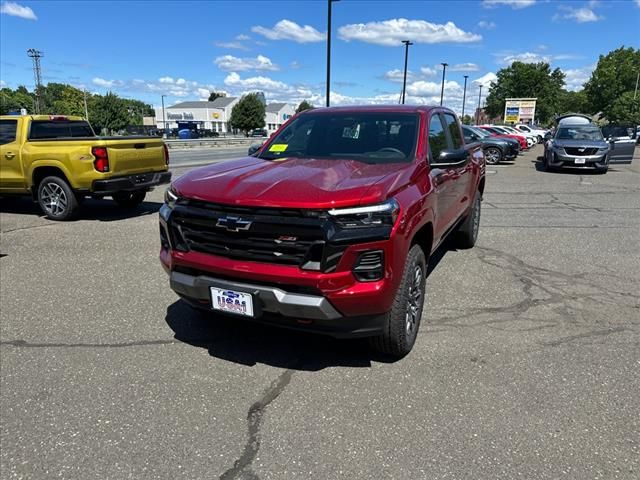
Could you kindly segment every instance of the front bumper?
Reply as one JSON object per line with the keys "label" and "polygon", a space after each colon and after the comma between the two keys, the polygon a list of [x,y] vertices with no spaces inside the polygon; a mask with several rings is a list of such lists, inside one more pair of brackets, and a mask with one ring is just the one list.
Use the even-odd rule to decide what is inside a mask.
{"label": "front bumper", "polygon": [[599,169],[606,168],[608,164],[608,153],[598,155],[584,156],[574,156],[566,154],[564,151],[555,150],[551,152],[551,158],[548,165],[553,168],[566,168]]}
{"label": "front bumper", "polygon": [[104,180],[98,180],[93,182],[91,191],[96,194],[107,195],[122,191],[148,190],[158,185],[170,183],[171,179],[171,172],[166,171],[164,172],[151,172],[112,178]]}
{"label": "front bumper", "polygon": [[[372,336],[380,333],[385,325],[384,316],[378,315],[351,317],[343,317],[324,296],[288,292],[280,288],[270,286],[218,279],[207,275],[191,275],[174,271],[170,275],[170,286],[182,298],[196,308],[229,317],[252,321],[314,333],[324,334],[339,338]],[[254,318],[222,313],[211,308],[212,302],[210,287],[222,288],[251,294],[254,302]]]}

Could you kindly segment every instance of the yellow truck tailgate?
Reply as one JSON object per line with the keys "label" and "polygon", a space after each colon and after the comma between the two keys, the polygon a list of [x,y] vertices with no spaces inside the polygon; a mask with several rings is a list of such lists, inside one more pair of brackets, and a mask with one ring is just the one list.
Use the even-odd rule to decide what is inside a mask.
{"label": "yellow truck tailgate", "polygon": [[128,175],[146,172],[166,170],[165,153],[162,139],[150,137],[143,137],[127,138],[117,137],[117,139],[111,138],[101,138],[107,148],[110,168],[114,175]]}

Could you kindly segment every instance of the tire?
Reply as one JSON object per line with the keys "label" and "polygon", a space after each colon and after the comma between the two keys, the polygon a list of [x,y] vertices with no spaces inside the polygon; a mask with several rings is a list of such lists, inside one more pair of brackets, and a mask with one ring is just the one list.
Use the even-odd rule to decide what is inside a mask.
{"label": "tire", "polygon": [[39,183],[37,191],[37,199],[41,209],[49,219],[57,221],[66,221],[72,219],[77,212],[78,208],[78,202],[75,194],[65,179],[57,176],[47,176]]}
{"label": "tire", "polygon": [[537,139],[538,144],[542,144],[543,142],[543,138],[540,134],[539,136],[538,134]]}
{"label": "tire", "polygon": [[378,336],[370,338],[369,342],[372,349],[378,352],[397,358],[401,358],[407,355],[412,349],[416,340],[422,314],[425,297],[425,290],[427,266],[425,254],[419,245],[413,245],[409,251],[405,263],[399,288],[391,310],[385,314],[385,324],[383,333]]}
{"label": "tire", "polygon": [[455,244],[457,248],[464,249],[472,248],[476,242],[479,230],[481,211],[481,195],[478,190],[474,199],[470,213],[460,225],[454,235]]}
{"label": "tire", "polygon": [[131,192],[118,192],[112,195],[113,199],[118,206],[122,208],[129,209],[134,208],[138,206],[144,201],[146,194],[145,190],[139,190]]}
{"label": "tire", "polygon": [[495,165],[501,162],[503,158],[503,153],[499,148],[495,147],[489,147],[484,150],[486,163],[491,165]]}

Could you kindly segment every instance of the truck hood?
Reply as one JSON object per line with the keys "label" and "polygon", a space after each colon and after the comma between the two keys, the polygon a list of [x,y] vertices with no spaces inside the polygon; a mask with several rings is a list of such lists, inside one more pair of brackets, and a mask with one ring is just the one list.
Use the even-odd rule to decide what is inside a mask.
{"label": "truck hood", "polygon": [[385,200],[392,189],[398,189],[402,178],[409,178],[404,174],[415,167],[413,163],[374,165],[352,160],[295,158],[272,161],[250,157],[194,169],[173,182],[173,186],[179,196],[215,203],[231,205],[295,208],[325,209],[374,203]]}

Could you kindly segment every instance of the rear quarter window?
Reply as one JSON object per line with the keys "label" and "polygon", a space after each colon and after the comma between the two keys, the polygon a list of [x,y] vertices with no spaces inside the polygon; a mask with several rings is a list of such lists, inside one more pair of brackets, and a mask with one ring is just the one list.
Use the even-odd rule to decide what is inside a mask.
{"label": "rear quarter window", "polygon": [[17,124],[17,120],[11,120],[0,120],[0,145],[2,145],[14,142],[16,138]]}
{"label": "rear quarter window", "polygon": [[31,124],[29,138],[30,140],[62,138],[79,137],[91,137],[95,136],[93,130],[87,122],[83,121],[52,121],[46,120],[44,121],[33,121]]}

